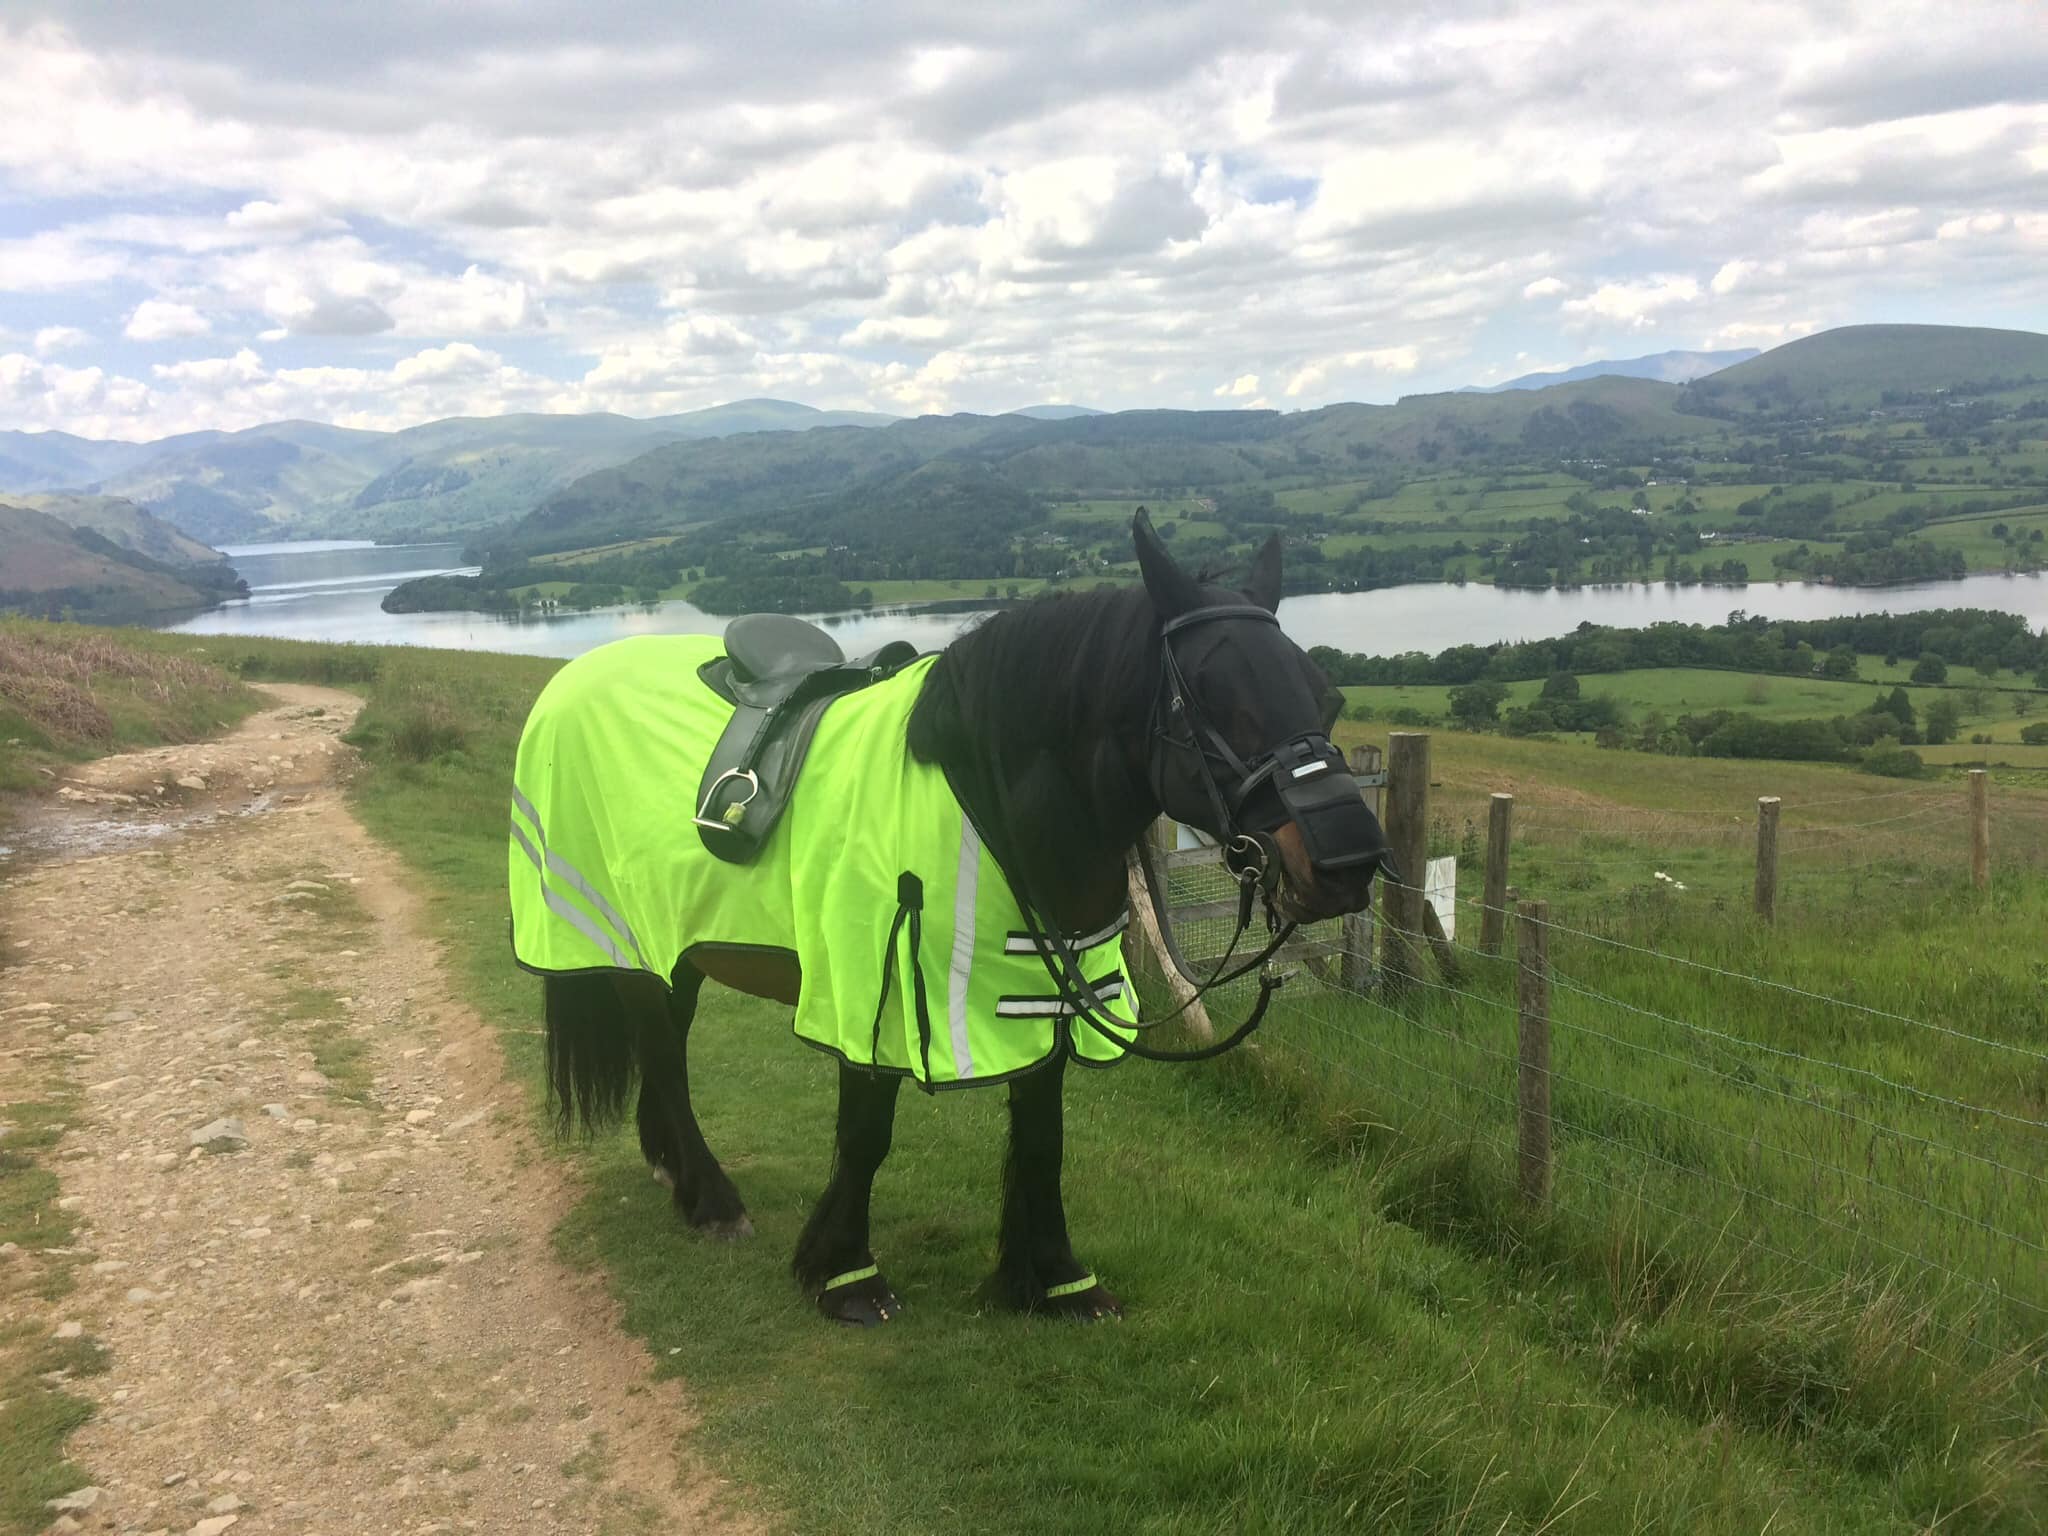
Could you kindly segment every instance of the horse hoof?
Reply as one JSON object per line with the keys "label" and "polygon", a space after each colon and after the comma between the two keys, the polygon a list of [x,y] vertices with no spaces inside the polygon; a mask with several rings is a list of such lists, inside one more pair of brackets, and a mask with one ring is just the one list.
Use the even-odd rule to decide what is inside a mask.
{"label": "horse hoof", "polygon": [[674,1178],[666,1168],[655,1164],[651,1169],[651,1176],[658,1185],[665,1189],[674,1190]]}
{"label": "horse hoof", "polygon": [[1099,1283],[1085,1291],[1043,1301],[1034,1310],[1042,1315],[1082,1322],[1120,1321],[1123,1316],[1122,1304],[1114,1294]]}
{"label": "horse hoof", "polygon": [[755,1233],[750,1220],[744,1213],[730,1219],[704,1222],[696,1225],[696,1230],[706,1237],[716,1241],[735,1242],[752,1237]]}
{"label": "horse hoof", "polygon": [[882,1276],[874,1275],[852,1283],[828,1289],[819,1295],[817,1303],[819,1310],[827,1319],[847,1326],[874,1327],[893,1321],[903,1310],[903,1304]]}

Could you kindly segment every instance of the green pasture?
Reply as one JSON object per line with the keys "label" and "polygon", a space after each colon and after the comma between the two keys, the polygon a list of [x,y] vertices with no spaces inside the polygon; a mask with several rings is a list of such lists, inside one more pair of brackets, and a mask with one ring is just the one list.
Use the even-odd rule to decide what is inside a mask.
{"label": "green pasture", "polygon": [[[1919,537],[1930,544],[1961,549],[1972,570],[2001,570],[2016,557],[2030,558],[2035,567],[2048,566],[2048,506],[1936,523],[1921,531]],[[2003,525],[2013,537],[2007,540],[1993,534],[1992,528]],[[2044,536],[2037,542],[2028,536],[2038,529]]]}
{"label": "green pasture", "polygon": [[[1864,712],[1882,691],[1903,685],[1917,717],[1938,697],[1952,696],[1961,709],[1963,732],[1981,731],[2017,741],[2019,727],[2048,715],[2048,698],[2032,691],[2030,680],[2005,670],[1986,680],[1968,668],[1950,668],[1950,686],[1910,685],[1911,660],[1887,668],[1880,657],[1860,657],[1858,681],[1698,668],[1646,669],[1579,677],[1583,697],[1614,696],[1636,720],[1655,710],[1674,722],[1678,716],[1725,709],[1775,718],[1827,718]],[[1390,708],[1409,707],[1438,720],[1448,719],[1450,686],[1350,685],[1342,689],[1348,703],[1368,705],[1381,715]],[[1506,708],[1533,703],[1541,695],[1542,680],[1509,682]],[[2014,702],[2022,697],[2030,702],[2028,715],[2014,714]]]}

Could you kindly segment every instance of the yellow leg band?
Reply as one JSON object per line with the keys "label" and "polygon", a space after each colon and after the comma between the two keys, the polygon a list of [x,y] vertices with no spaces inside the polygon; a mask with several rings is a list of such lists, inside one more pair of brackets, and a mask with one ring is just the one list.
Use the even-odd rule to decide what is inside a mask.
{"label": "yellow leg band", "polygon": [[1048,1287],[1045,1294],[1048,1300],[1060,1299],[1069,1296],[1083,1293],[1095,1287],[1098,1283],[1096,1277],[1091,1273],[1076,1280]]}
{"label": "yellow leg band", "polygon": [[876,1276],[879,1272],[879,1265],[870,1263],[868,1266],[834,1276],[827,1280],[822,1289],[827,1291]]}

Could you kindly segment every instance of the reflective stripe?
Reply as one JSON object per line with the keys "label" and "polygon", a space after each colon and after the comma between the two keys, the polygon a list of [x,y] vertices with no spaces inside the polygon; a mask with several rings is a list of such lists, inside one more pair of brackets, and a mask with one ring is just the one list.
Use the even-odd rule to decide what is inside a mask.
{"label": "reflective stripe", "polygon": [[[541,822],[536,809],[515,785],[511,791],[511,798],[515,808],[526,816],[537,834],[541,834]],[[545,842],[544,834],[540,841]]]}
{"label": "reflective stripe", "polygon": [[949,971],[948,1012],[955,1078],[964,1081],[974,1077],[968,1014],[969,989],[974,957],[981,842],[971,819],[963,815],[953,917],[954,927]]}
{"label": "reflective stripe", "polygon": [[512,836],[534,865],[540,877],[538,882],[545,905],[575,928],[623,968],[634,969],[634,962],[595,921],[552,889],[547,882],[541,855],[515,821],[511,828]]}
{"label": "reflective stripe", "polygon": [[1091,1272],[1077,1280],[1047,1287],[1044,1295],[1049,1300],[1061,1299],[1067,1296],[1079,1294],[1094,1288],[1098,1283],[1096,1278]]}
{"label": "reflective stripe", "polygon": [[826,1291],[873,1277],[879,1274],[878,1264],[870,1264],[865,1267],[835,1275],[827,1280],[821,1289]]}
{"label": "reflective stripe", "polygon": [[[536,855],[533,844],[524,838],[516,820],[512,824],[513,835],[518,837],[538,866],[554,874],[567,886],[585,899],[621,940],[633,950],[641,968],[648,968],[639,941],[628,923],[577,869],[548,846],[543,825],[535,807],[515,786],[512,790],[512,804],[531,824],[541,852]],[[616,944],[608,942],[603,946],[616,953]],[[553,909],[562,909],[551,899],[548,904]]]}
{"label": "reflective stripe", "polygon": [[[1066,941],[1072,949],[1079,950],[1092,949],[1121,935],[1129,927],[1130,913],[1127,908],[1109,924],[1091,934],[1070,938]],[[1006,937],[1004,953],[1010,955],[1033,955],[1037,953],[1036,945],[1028,932],[1011,931]]]}
{"label": "reflective stripe", "polygon": [[[998,1017],[1020,1018],[1027,1017],[1067,1017],[1074,1011],[1066,1002],[1056,997],[1006,997],[999,1001],[995,1010]],[[1123,996],[1124,986],[1121,976],[1115,976],[1091,983],[1095,993],[1105,1001],[1115,1001]]]}

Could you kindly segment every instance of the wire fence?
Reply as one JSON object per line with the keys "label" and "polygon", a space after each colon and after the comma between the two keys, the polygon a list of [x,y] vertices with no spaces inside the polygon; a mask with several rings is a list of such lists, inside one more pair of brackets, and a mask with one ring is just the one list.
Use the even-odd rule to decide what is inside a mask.
{"label": "wire fence", "polygon": [[[1563,896],[1542,915],[1511,916],[1505,954],[1483,953],[1473,833],[1438,811],[1431,847],[1462,853],[1457,884],[1435,894],[1446,932],[1409,976],[1387,970],[1385,925],[1368,914],[1311,926],[1299,934],[1257,1050],[1261,1065],[1409,1156],[1454,1161],[1495,1192],[1478,1211],[1452,1203],[1437,1219],[1514,1227],[1531,1218],[1585,1235],[1654,1232],[1658,1251],[1746,1278],[1754,1294],[1831,1291],[1910,1307],[1950,1347],[2043,1365],[2048,1341],[2048,987],[1951,989],[1944,1007],[1834,984],[1840,973],[1776,975],[1754,947],[1734,959],[1640,920],[1619,884],[1573,888],[1573,868],[1630,868],[1630,884],[1683,903],[1685,859],[1736,865],[1704,876],[1737,885],[1756,835],[1754,808],[1625,814],[1517,805],[1514,858],[1524,893]],[[1786,808],[1783,859],[1853,912],[1858,869],[1968,868],[1966,811],[1957,792],[1919,787]],[[1531,1024],[1517,998],[1517,927],[1541,926],[1546,942],[1550,1202],[1539,1212],[1516,1212],[1510,1200],[1527,1104],[1521,1044]],[[1235,885],[1219,865],[1182,864],[1168,879],[1177,940],[1190,961],[1220,959],[1236,922]],[[2027,796],[1992,796],[2004,874],[2048,867],[2048,805]],[[1217,1026],[1227,1029],[1253,997],[1249,979],[1212,997]],[[1597,857],[1587,843],[1621,842]]]}

